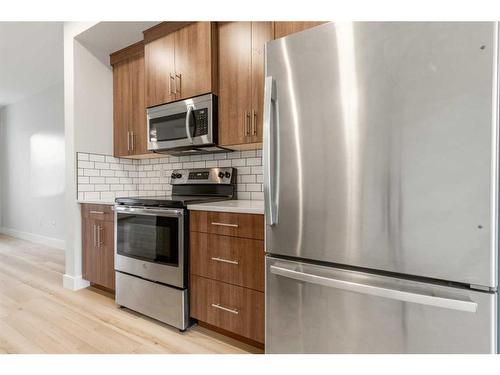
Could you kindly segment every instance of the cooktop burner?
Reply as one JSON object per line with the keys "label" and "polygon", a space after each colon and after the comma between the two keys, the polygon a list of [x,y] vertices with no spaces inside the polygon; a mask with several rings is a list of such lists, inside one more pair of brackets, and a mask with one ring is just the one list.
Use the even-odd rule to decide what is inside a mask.
{"label": "cooktop burner", "polygon": [[170,183],[172,186],[172,194],[161,196],[147,196],[127,197],[115,198],[116,204],[131,206],[142,206],[165,207],[180,208],[185,207],[189,204],[211,202],[236,199],[236,170],[233,168],[202,168],[200,169],[178,170],[173,171],[170,178]]}

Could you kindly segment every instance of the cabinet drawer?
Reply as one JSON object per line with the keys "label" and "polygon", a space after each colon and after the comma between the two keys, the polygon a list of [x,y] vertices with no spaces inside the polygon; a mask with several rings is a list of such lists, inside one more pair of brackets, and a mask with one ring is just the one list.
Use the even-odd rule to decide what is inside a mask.
{"label": "cabinet drawer", "polygon": [[109,221],[113,221],[114,219],[113,205],[89,204],[82,204],[82,218],[87,219],[98,220]]}
{"label": "cabinet drawer", "polygon": [[264,343],[264,293],[193,275],[191,275],[191,316],[202,321],[261,343]]}
{"label": "cabinet drawer", "polygon": [[222,212],[202,211],[191,211],[191,230],[199,232],[210,233],[230,236],[263,240],[264,238],[264,216],[257,214],[243,214]]}
{"label": "cabinet drawer", "polygon": [[256,290],[264,291],[264,243],[260,240],[247,239],[197,232],[191,232],[190,237],[190,260],[191,273],[197,275]]}

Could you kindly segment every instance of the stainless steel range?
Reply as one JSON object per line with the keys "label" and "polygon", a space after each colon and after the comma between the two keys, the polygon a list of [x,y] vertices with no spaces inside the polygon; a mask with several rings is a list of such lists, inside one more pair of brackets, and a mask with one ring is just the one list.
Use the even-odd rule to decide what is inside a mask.
{"label": "stainless steel range", "polygon": [[188,290],[189,220],[188,204],[231,199],[235,198],[236,171],[232,168],[203,168],[205,169],[174,170],[171,176],[172,194],[168,196],[117,198],[115,208],[115,259],[116,281],[116,300],[117,304],[134,310],[183,330],[189,326]]}

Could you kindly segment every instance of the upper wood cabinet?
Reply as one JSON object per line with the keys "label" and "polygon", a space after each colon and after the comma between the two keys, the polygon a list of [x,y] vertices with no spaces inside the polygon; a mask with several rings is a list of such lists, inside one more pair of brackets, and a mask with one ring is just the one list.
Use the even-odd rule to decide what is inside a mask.
{"label": "upper wood cabinet", "polygon": [[218,25],[219,39],[219,144],[229,148],[240,149],[259,148],[262,142],[263,102],[264,62],[264,47],[266,42],[273,39],[274,27],[272,22],[222,22]]}
{"label": "upper wood cabinet", "polygon": [[302,21],[300,22],[275,22],[275,39],[279,38],[298,32],[317,26],[326,22],[322,21],[320,22],[314,21]]}
{"label": "upper wood cabinet", "polygon": [[[145,68],[146,106],[150,107],[170,102],[217,91],[217,31],[215,23],[207,22],[195,22],[193,23],[175,23],[172,27],[169,23],[165,23],[144,32],[145,42]],[[181,28],[175,29],[176,26]]]}
{"label": "upper wood cabinet", "polygon": [[113,66],[113,122],[114,156],[121,157],[128,157],[147,154],[147,139],[145,96],[144,89],[144,60],[143,43],[140,42],[115,53],[111,55],[111,62]]}

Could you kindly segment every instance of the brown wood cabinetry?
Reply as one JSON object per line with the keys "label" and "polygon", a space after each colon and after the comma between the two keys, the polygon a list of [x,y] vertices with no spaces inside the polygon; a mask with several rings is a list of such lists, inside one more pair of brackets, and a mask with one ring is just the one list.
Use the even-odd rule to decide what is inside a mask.
{"label": "brown wood cabinetry", "polygon": [[264,219],[263,215],[253,214],[242,214],[225,212],[203,211],[193,211],[191,214],[191,219],[190,223],[192,231],[196,231],[244,238],[249,238],[263,240],[264,238]]}
{"label": "brown wood cabinetry", "polygon": [[301,21],[299,22],[275,22],[275,37],[276,39],[298,32],[326,23],[323,21]]}
{"label": "brown wood cabinetry", "polygon": [[262,139],[263,107],[264,61],[264,46],[266,42],[273,39],[274,31],[273,22],[219,22],[219,28],[219,134],[219,144],[234,149],[248,149],[261,147]]}
{"label": "brown wood cabinetry", "polygon": [[81,204],[82,216],[82,252],[83,278],[94,284],[104,287],[111,290],[115,290],[114,251],[114,226],[112,205]]}
{"label": "brown wood cabinetry", "polygon": [[225,333],[261,346],[264,342],[264,226],[263,215],[228,213],[224,212],[192,211],[190,219],[190,290],[191,316]]}
{"label": "brown wood cabinetry", "polygon": [[191,315],[204,322],[222,329],[242,336],[259,343],[264,343],[264,294],[260,292],[195,275],[191,275]]}
{"label": "brown wood cabinetry", "polygon": [[217,33],[216,24],[211,22],[196,22],[192,23],[181,23],[183,27],[174,30],[166,25],[154,28],[144,32],[145,42],[145,68],[146,106],[150,107],[211,92],[217,92]]}
{"label": "brown wood cabinetry", "polygon": [[116,52],[110,56],[113,67],[113,122],[114,156],[121,157],[130,157],[147,154],[147,138],[145,97],[144,88],[144,51],[142,42]]}

